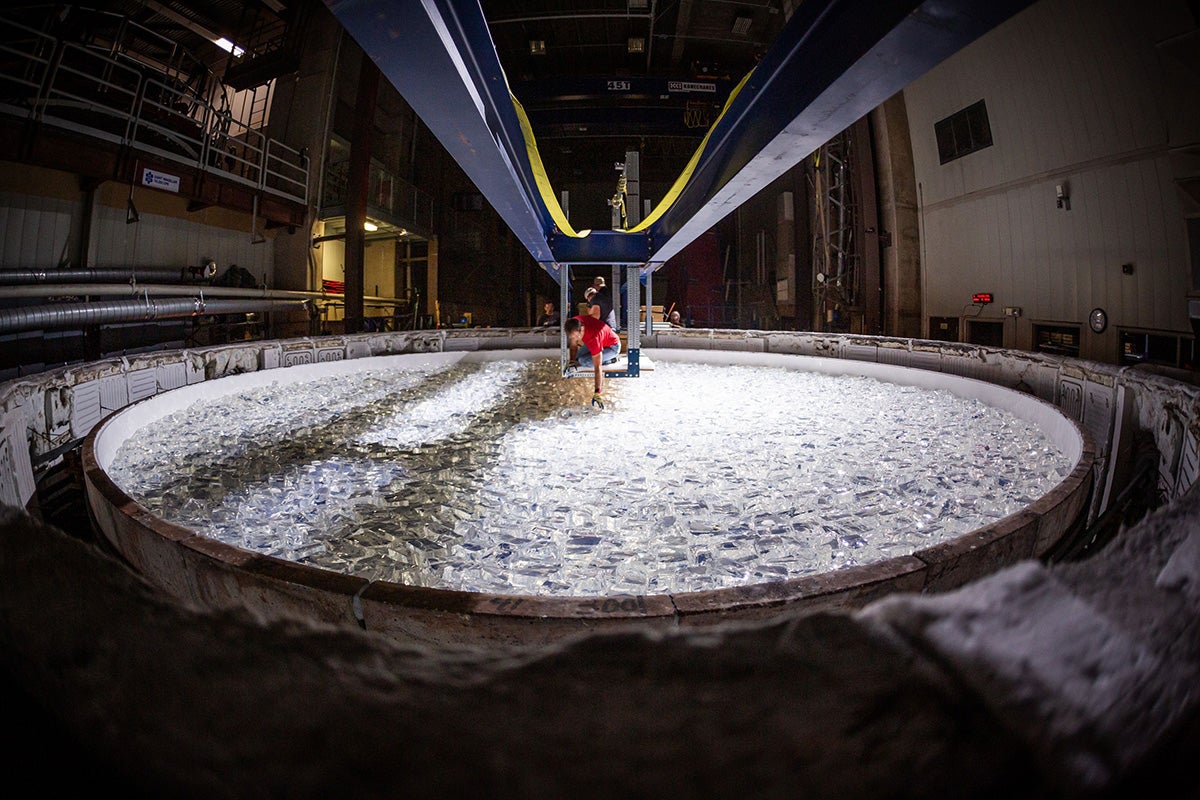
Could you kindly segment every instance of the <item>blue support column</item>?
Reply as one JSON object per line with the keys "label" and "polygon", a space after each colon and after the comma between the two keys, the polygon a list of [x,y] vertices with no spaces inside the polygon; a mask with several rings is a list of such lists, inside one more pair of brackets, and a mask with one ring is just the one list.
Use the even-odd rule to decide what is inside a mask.
{"label": "blue support column", "polygon": [[638,318],[640,302],[640,265],[629,265],[626,269],[627,303],[627,368],[625,373],[627,377],[640,377],[640,342]]}
{"label": "blue support column", "polygon": [[653,332],[652,292],[652,271],[647,271],[645,280],[646,286],[644,303],[646,308],[645,333],[649,337]]}
{"label": "blue support column", "polygon": [[571,286],[571,271],[569,265],[563,264],[558,269],[558,277],[560,288],[560,302],[559,311],[560,323],[559,327],[560,341],[560,372],[565,375],[568,367],[569,354],[565,330],[565,322],[568,317],[575,316],[574,310],[570,308]]}

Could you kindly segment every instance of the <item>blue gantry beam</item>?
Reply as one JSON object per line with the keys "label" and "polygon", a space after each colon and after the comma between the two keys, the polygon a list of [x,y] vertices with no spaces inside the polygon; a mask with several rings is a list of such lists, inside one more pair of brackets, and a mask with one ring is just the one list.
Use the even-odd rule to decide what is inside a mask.
{"label": "blue gantry beam", "polygon": [[459,0],[326,0],[333,13],[479,189],[535,259],[557,277],[556,261],[548,241],[555,226],[534,182],[519,122],[485,19],[478,3]]}
{"label": "blue gantry beam", "polygon": [[326,0],[331,10],[449,152],[537,261],[558,280],[560,263],[640,264],[651,272],[824,143],[932,67],[1027,6],[1032,0],[810,0],[801,3],[776,41],[710,131],[701,156],[674,202],[641,233],[597,231],[579,239],[560,231],[538,185],[517,114],[486,21],[477,0]]}

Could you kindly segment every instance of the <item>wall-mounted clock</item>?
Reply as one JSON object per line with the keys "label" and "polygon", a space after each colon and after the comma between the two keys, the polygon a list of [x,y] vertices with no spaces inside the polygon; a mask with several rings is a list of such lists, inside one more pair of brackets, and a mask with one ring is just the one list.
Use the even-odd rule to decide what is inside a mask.
{"label": "wall-mounted clock", "polygon": [[1089,315],[1089,324],[1092,330],[1097,333],[1101,333],[1105,331],[1108,321],[1107,314],[1103,308],[1094,308]]}

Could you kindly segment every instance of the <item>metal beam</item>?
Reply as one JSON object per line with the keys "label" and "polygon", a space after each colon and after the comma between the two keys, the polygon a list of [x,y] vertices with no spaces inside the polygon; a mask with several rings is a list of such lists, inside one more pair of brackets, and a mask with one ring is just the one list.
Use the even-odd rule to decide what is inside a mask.
{"label": "metal beam", "polygon": [[883,0],[812,0],[802,3],[736,98],[712,130],[708,143],[691,179],[670,209],[650,229],[656,248],[649,269],[656,268],[831,138],[943,60],[1030,4],[1032,0]]}
{"label": "metal beam", "polygon": [[810,0],[799,5],[777,40],[714,128],[689,180],[672,205],[640,235],[597,231],[584,238],[566,237],[558,230],[539,192],[503,71],[478,0],[326,0],[330,8],[467,174],[534,257],[557,280],[559,263],[646,263],[651,272],[817,148],[932,67],[1028,5],[1031,0]]}
{"label": "metal beam", "polygon": [[554,225],[536,189],[520,126],[487,24],[478,3],[467,0],[325,0],[330,9],[473,182],[530,253],[557,280],[559,272],[546,240]]}

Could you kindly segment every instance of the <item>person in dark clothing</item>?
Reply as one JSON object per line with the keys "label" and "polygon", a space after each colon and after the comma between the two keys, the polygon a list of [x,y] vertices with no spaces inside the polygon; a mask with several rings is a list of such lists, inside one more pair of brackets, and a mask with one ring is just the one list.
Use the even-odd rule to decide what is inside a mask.
{"label": "person in dark clothing", "polygon": [[[619,293],[621,313],[617,316],[625,317],[630,307],[628,296],[628,281],[621,282]],[[640,298],[646,284],[647,278],[646,274],[641,274],[639,278],[639,285],[638,294],[635,299]]]}
{"label": "person in dark clothing", "polygon": [[589,298],[589,315],[607,324],[614,332],[618,327],[614,310],[613,301],[610,287],[608,287],[603,278],[598,276],[594,281],[593,286],[597,291]]}
{"label": "person in dark clothing", "polygon": [[543,312],[539,317],[537,323],[537,327],[550,327],[557,326],[560,322],[560,317],[552,302],[545,302],[543,308]]}

